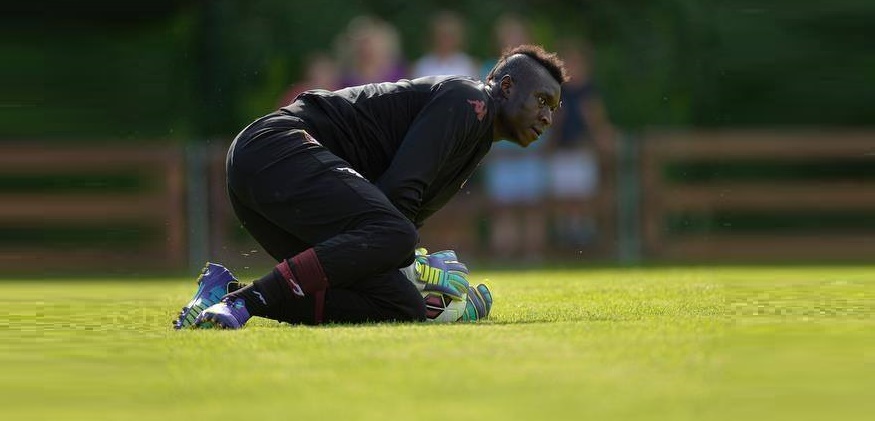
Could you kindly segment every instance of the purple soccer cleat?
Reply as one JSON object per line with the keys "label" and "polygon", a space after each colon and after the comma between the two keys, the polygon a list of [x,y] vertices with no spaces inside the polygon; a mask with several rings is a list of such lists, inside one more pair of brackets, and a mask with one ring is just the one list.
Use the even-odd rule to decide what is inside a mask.
{"label": "purple soccer cleat", "polygon": [[206,309],[198,315],[194,323],[194,327],[204,329],[208,328],[229,329],[241,329],[251,317],[245,306],[243,299],[228,297]]}
{"label": "purple soccer cleat", "polygon": [[180,329],[193,327],[196,318],[202,311],[219,302],[229,292],[229,284],[239,282],[231,273],[228,269],[219,264],[213,263],[206,263],[198,280],[198,288],[194,296],[186,306],[182,310],[177,318],[173,323],[174,329]]}

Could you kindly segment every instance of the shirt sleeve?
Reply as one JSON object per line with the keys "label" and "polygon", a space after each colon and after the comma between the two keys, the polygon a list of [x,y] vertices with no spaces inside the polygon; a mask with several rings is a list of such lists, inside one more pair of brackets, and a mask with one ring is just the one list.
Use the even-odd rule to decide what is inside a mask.
{"label": "shirt sleeve", "polygon": [[443,164],[466,142],[476,141],[481,123],[474,102],[485,103],[486,97],[482,91],[470,85],[460,85],[440,89],[433,99],[425,105],[411,125],[392,161],[386,172],[377,180],[376,184],[396,207],[411,221],[416,221],[426,190],[435,180]]}

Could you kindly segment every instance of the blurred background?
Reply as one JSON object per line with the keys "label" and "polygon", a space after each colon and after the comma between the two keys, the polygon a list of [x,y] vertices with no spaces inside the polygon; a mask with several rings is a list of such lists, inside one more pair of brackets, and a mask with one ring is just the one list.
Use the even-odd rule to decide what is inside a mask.
{"label": "blurred background", "polygon": [[573,79],[563,90],[563,107],[552,129],[528,150],[499,142],[461,193],[429,222],[421,234],[425,247],[457,249],[466,261],[499,266],[604,264],[802,262],[871,262],[875,253],[875,60],[870,44],[875,35],[875,4],[854,0],[813,1],[609,0],[474,0],[172,1],[145,2],[40,2],[4,7],[0,40],[0,274],[191,272],[209,258],[240,269],[268,268],[272,263],[233,218],[224,195],[224,155],[234,135],[252,120],[290,102],[301,91],[451,72],[482,79],[504,47],[532,41],[559,53],[566,61]]}

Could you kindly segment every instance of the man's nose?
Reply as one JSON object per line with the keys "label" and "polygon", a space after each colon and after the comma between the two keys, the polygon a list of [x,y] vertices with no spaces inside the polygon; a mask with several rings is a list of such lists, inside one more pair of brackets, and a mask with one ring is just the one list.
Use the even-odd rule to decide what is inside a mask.
{"label": "man's nose", "polygon": [[546,127],[550,126],[552,123],[552,111],[548,110],[545,110],[540,114],[539,119],[540,117],[540,122]]}

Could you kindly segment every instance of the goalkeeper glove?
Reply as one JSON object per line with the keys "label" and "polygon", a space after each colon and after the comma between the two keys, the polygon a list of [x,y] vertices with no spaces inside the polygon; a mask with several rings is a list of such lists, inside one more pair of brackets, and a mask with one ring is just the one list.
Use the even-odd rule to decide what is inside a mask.
{"label": "goalkeeper glove", "polygon": [[468,289],[466,307],[464,314],[460,320],[467,322],[475,321],[485,319],[487,318],[491,309],[493,301],[491,293],[485,284],[480,284],[475,288],[469,285]]}
{"label": "goalkeeper glove", "polygon": [[465,300],[469,285],[467,278],[468,274],[468,267],[463,263],[459,262],[455,252],[451,250],[440,251],[429,255],[425,249],[417,249],[414,263],[410,267],[401,269],[421,292],[439,292],[447,295],[454,299]]}

